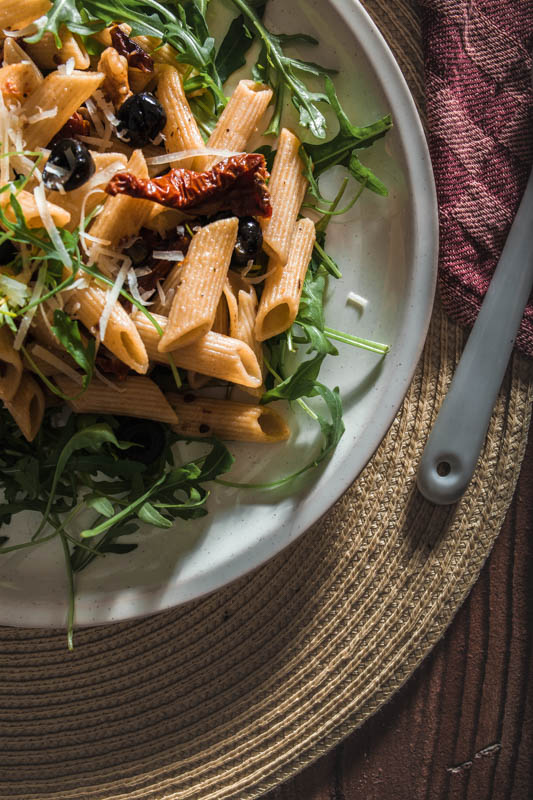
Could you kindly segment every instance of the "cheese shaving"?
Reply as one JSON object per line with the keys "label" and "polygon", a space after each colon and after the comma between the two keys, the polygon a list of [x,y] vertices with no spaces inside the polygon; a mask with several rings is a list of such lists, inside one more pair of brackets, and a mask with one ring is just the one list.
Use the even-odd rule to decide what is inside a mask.
{"label": "cheese shaving", "polygon": [[[35,313],[39,306],[37,305],[26,312],[22,319],[13,343],[14,350],[20,350],[24,341]],[[40,270],[31,295],[30,302],[36,301],[40,298],[43,291],[45,279],[45,270]]]}
{"label": "cheese shaving", "polygon": [[38,344],[37,344],[32,347],[32,354],[53,366],[76,382],[80,384],[82,383],[83,379],[82,375],[65,362],[64,359],[56,356],[47,349]]}
{"label": "cheese shaving", "polygon": [[367,299],[351,291],[347,294],[347,302],[352,304],[356,306],[362,312],[366,307],[368,303]]}
{"label": "cheese shaving", "polygon": [[165,260],[169,261],[182,262],[185,258],[183,252],[178,250],[169,250],[167,251],[159,250],[152,252],[152,257],[157,260]]}
{"label": "cheese shaving", "polygon": [[47,22],[47,16],[43,15],[23,28],[22,29],[14,30],[3,29],[3,34],[7,37],[16,38],[16,39],[32,35],[38,32],[40,28],[45,26]]}
{"label": "cheese shaving", "polygon": [[39,181],[33,192],[38,212],[45,228],[60,257],[61,261],[68,269],[72,269],[72,261],[67,251],[56,226],[52,218],[46,198],[44,186],[42,183],[42,177],[40,171],[36,169],[35,173]]}
{"label": "cheese shaving", "polygon": [[100,137],[87,136],[83,135],[78,135],[77,139],[87,144],[89,144],[99,148],[101,152],[109,148],[112,144],[110,140],[106,140]]}
{"label": "cheese shaving", "polygon": [[180,151],[176,152],[148,158],[146,162],[148,166],[162,165],[192,158],[199,156],[218,156],[222,158],[233,156],[241,154],[233,151],[211,148],[206,147]]}
{"label": "cheese shaving", "polygon": [[30,124],[36,123],[42,120],[54,117],[57,115],[58,108],[55,106],[48,110],[43,110],[37,105],[37,112],[31,116],[27,118],[27,122]]}
{"label": "cheese shaving", "polygon": [[121,291],[129,269],[131,266],[131,259],[126,257],[123,264],[116,277],[113,287],[107,293],[106,300],[99,324],[99,330],[100,340],[104,341],[108,322],[114,306],[117,301]]}
{"label": "cheese shaving", "polygon": [[75,68],[75,58],[71,57],[63,64],[58,65],[57,70],[58,74],[63,74],[69,76],[72,74]]}

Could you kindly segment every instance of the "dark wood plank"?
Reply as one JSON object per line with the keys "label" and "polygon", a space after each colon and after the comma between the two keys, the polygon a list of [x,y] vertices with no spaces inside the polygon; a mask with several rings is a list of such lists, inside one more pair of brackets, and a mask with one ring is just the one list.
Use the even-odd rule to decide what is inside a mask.
{"label": "dark wood plank", "polygon": [[476,585],[445,636],[407,684],[388,705],[332,752],[274,791],[264,796],[266,800],[451,800],[528,800],[533,794],[533,438],[531,434],[518,487],[498,541]]}

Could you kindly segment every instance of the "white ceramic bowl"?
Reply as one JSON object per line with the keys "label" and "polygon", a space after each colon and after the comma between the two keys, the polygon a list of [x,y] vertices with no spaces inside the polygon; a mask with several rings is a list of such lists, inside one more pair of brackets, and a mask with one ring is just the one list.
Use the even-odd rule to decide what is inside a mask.
{"label": "white ceramic bowl", "polygon": [[[169,532],[146,529],[137,539],[140,548],[126,556],[110,556],[93,563],[77,580],[77,624],[86,625],[120,620],[168,608],[215,590],[256,567],[288,545],[325,512],[358,475],[386,433],[410,383],[427,331],[435,288],[438,232],[436,199],[429,156],[419,118],[405,82],[383,38],[361,5],[353,0],[294,0],[290,4],[271,0],[266,23],[276,31],[313,33],[321,42],[319,49],[302,49],[302,57],[339,69],[335,86],[350,117],[363,126],[390,110],[395,128],[362,157],[386,183],[391,194],[386,200],[367,191],[351,212],[331,224],[328,243],[343,272],[343,280],[331,283],[326,315],[333,327],[392,345],[386,358],[339,344],[340,356],[329,359],[320,376],[324,383],[340,387],[345,410],[346,432],[328,465],[283,490],[258,492],[214,486],[207,518],[193,522],[180,522]],[[61,550],[57,540],[38,548],[2,556],[0,563],[0,623],[21,626],[63,626],[66,618],[66,582]],[[237,462],[231,473],[233,480],[269,481],[295,470],[318,448],[317,430],[298,412],[290,421],[294,431],[289,443],[271,447],[231,446]],[[35,517],[29,514],[10,526],[10,544],[26,540],[34,529]],[[363,314],[345,301],[350,290],[369,299]]]}

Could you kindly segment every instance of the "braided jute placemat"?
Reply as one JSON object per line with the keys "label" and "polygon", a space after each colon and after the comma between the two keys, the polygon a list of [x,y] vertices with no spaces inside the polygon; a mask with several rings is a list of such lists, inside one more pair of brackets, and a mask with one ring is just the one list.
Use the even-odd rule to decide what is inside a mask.
{"label": "braided jute placemat", "polygon": [[[465,334],[442,314],[437,304],[422,359],[404,403],[384,441],[357,481],[320,523],[265,566],[211,596],[146,619],[77,632],[75,653],[66,653],[64,632],[0,629],[0,799],[127,800],[241,800],[258,797],[325,752],[377,710],[401,686],[441,636],[476,579],[498,533],[515,486],[524,452],[533,397],[533,369],[531,363],[514,356],[493,416],[481,462],[467,494],[457,506],[437,508],[423,500],[414,486],[421,451],[462,349]],[[422,94],[420,49],[416,34],[417,19],[409,0],[367,0],[366,4],[392,45],[418,100]]]}

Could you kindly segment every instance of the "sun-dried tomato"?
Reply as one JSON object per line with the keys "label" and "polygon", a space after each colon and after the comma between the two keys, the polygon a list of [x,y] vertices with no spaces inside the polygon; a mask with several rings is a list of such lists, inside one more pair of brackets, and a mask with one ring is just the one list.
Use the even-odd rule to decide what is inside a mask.
{"label": "sun-dried tomato", "polygon": [[74,112],[65,124],[49,143],[48,147],[65,138],[76,138],[81,135],[86,136],[90,134],[90,123],[78,112]]}
{"label": "sun-dried tomato", "polygon": [[198,172],[181,168],[171,170],[163,176],[152,179],[141,179],[128,172],[117,173],[106,186],[106,192],[111,195],[124,194],[134,197],[148,199],[167,207],[186,211],[190,210],[209,215],[221,210],[229,210],[237,216],[255,216],[270,217],[272,213],[269,194],[266,184],[268,176],[263,154],[252,153],[231,156],[220,161],[210,171]]}
{"label": "sun-dried tomato", "polygon": [[129,67],[136,68],[144,72],[153,72],[154,64],[152,57],[141,47],[136,43],[118,26],[114,26],[111,30],[111,39],[113,48],[121,55],[126,57]]}
{"label": "sun-dried tomato", "polygon": [[125,364],[104,347],[101,344],[95,359],[95,364],[96,368],[106,375],[110,375],[114,377],[119,381],[123,381],[127,378],[131,371],[128,365]]}

